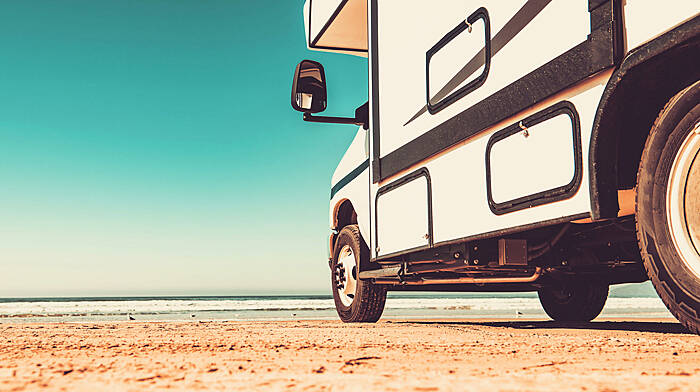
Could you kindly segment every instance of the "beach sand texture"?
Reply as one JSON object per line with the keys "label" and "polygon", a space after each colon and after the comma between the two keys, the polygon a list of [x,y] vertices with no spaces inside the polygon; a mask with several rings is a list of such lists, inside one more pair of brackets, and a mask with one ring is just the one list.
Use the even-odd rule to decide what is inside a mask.
{"label": "beach sand texture", "polygon": [[282,390],[425,391],[448,390],[521,391],[631,391],[700,390],[700,337],[685,333],[678,323],[671,320],[605,321],[567,326],[541,321],[490,322],[469,320],[417,321],[388,320],[373,324],[343,324],[337,321],[175,322],[146,322],[10,324],[0,324],[0,391],[49,390],[90,391],[195,390]]}

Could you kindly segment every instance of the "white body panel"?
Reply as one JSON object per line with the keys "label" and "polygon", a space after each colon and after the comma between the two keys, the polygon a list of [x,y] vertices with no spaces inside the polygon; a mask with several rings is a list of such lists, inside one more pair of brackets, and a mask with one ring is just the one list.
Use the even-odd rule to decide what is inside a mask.
{"label": "white body panel", "polygon": [[698,14],[700,6],[697,1],[689,0],[669,0],[662,4],[653,1],[645,0],[626,0],[624,7],[625,32],[627,47],[630,50],[656,37]]}
{"label": "white body panel", "polygon": [[360,127],[357,131],[350,145],[341,159],[331,179],[332,185],[336,184],[344,177],[369,158],[368,132]]}

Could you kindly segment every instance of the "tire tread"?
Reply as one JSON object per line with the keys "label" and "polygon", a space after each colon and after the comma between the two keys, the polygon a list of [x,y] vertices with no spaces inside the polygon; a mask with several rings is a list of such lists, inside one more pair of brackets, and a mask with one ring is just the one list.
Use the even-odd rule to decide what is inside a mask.
{"label": "tire tread", "polygon": [[[639,199],[640,192],[635,192],[635,220],[637,240],[646,272],[662,301],[673,315],[680,321],[682,325],[690,331],[696,334],[700,334],[700,324],[698,324],[697,312],[694,318],[687,310],[692,308],[683,302],[676,300],[676,295],[667,282],[661,275],[657,266],[660,261],[655,259],[656,252],[651,252],[649,249],[646,234],[640,224]],[[637,173],[637,190],[639,187],[640,179],[645,171],[653,167],[646,167],[657,163],[648,157],[651,145],[658,135],[660,126],[671,109],[682,97],[686,93],[698,83],[695,83],[679,92],[668,101],[658,115],[653,124],[644,146]]]}

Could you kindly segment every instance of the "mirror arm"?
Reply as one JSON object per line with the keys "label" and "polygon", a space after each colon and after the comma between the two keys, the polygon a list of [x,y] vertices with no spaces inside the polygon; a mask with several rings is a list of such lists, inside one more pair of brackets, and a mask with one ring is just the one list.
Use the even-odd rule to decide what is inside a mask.
{"label": "mirror arm", "polygon": [[313,116],[312,114],[308,113],[303,113],[303,121],[314,122],[327,123],[346,124],[350,124],[354,125],[365,126],[364,122],[356,118],[344,117],[317,116]]}

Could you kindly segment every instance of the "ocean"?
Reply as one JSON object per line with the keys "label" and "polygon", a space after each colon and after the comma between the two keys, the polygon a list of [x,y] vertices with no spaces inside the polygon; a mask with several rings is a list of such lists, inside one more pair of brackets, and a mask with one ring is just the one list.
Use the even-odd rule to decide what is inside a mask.
{"label": "ocean", "polygon": [[[123,321],[131,318],[141,321],[224,320],[283,320],[306,319],[337,319],[331,295],[302,295],[177,296],[89,297],[0,298],[0,323],[110,321]],[[432,318],[546,318],[535,293],[389,293],[383,317],[403,319]],[[672,317],[654,291],[652,286],[648,283],[613,286],[601,317]]]}

